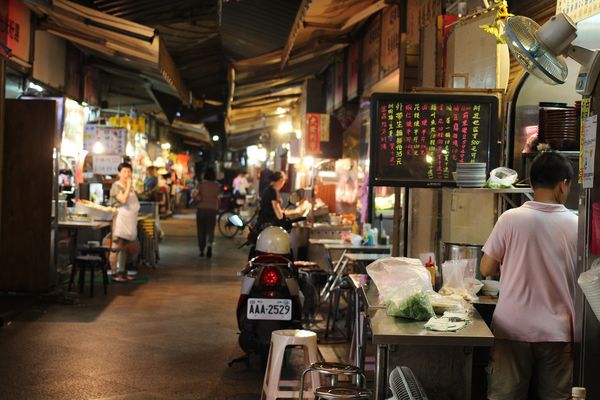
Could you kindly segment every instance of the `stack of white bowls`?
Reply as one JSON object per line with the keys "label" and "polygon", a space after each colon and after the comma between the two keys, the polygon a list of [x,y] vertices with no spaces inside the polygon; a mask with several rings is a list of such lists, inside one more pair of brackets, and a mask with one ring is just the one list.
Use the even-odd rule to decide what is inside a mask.
{"label": "stack of white bowls", "polygon": [[454,175],[456,183],[460,187],[470,188],[474,188],[483,187],[486,182],[486,163],[458,163],[457,165],[456,174]]}

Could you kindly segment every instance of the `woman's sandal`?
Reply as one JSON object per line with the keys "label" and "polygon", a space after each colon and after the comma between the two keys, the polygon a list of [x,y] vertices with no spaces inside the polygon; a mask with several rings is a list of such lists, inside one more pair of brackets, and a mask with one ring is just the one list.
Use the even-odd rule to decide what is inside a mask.
{"label": "woman's sandal", "polygon": [[127,282],[127,278],[122,277],[124,276],[118,275],[114,275],[110,277],[112,278],[111,279],[116,282]]}

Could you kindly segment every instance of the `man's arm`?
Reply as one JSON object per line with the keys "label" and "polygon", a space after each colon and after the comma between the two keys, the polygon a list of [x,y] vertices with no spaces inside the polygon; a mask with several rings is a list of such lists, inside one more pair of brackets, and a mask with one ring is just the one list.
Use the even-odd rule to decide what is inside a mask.
{"label": "man's arm", "polygon": [[484,253],[481,260],[480,267],[480,272],[483,277],[494,276],[498,274],[500,263],[498,261]]}

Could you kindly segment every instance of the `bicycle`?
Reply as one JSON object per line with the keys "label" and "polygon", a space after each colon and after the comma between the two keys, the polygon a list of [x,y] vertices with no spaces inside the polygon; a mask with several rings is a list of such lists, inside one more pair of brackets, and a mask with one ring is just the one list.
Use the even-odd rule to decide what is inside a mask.
{"label": "bicycle", "polygon": [[[243,233],[246,226],[253,224],[256,220],[258,216],[258,207],[254,212],[249,219],[245,220],[240,214],[243,213],[236,213],[234,209],[226,210],[220,213],[217,218],[218,228],[221,235],[225,237],[230,239],[235,237],[239,233]],[[241,226],[234,225],[229,218],[235,215],[238,215],[242,221]]]}

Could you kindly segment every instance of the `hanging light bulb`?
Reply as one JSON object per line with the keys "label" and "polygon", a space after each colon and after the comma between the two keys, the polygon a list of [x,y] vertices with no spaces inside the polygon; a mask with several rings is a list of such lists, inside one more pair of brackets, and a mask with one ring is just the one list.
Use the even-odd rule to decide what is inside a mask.
{"label": "hanging light bulb", "polygon": [[93,144],[92,152],[95,154],[100,154],[104,153],[104,146],[101,141],[96,141],[94,145]]}

